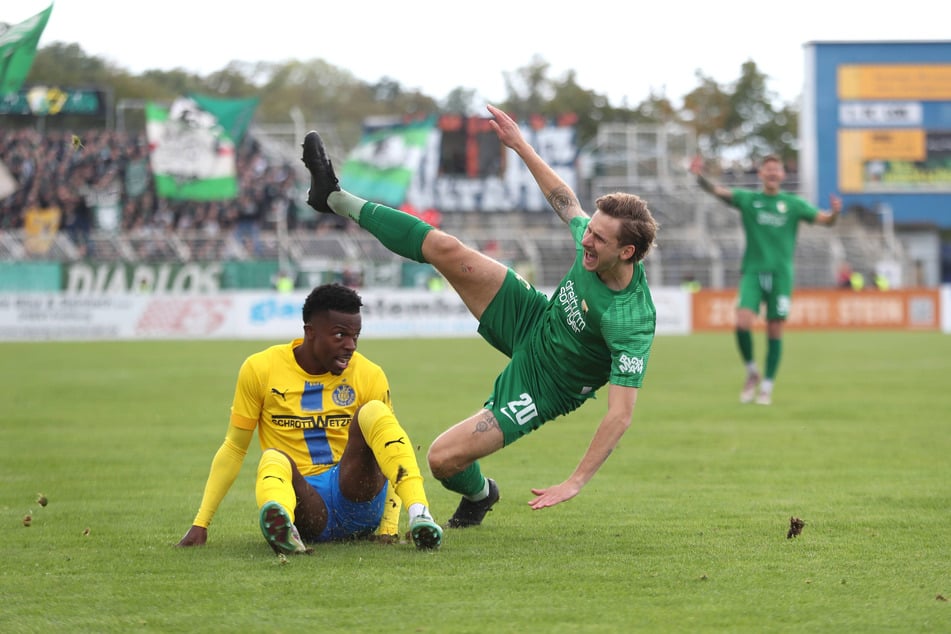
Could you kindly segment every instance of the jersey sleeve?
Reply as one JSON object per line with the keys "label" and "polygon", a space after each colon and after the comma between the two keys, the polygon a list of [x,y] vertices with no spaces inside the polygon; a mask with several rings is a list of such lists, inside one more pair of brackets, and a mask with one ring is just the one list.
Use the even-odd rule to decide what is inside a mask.
{"label": "jersey sleeve", "polygon": [[751,199],[754,191],[741,188],[731,188],[731,206],[742,212],[749,207],[749,202]]}
{"label": "jersey sleeve", "polygon": [[611,355],[611,365],[609,380],[611,384],[629,387],[641,387],[644,377],[656,329],[656,311],[651,301],[645,301],[641,296],[634,296],[630,302],[606,313],[602,323],[602,335]]}
{"label": "jersey sleeve", "polygon": [[611,367],[609,380],[611,384],[629,387],[642,387],[654,336],[653,329],[649,333],[645,330],[638,332],[629,332],[614,338],[609,343],[611,354]]}
{"label": "jersey sleeve", "polygon": [[393,406],[391,400],[390,389],[387,376],[380,366],[374,364],[371,371],[366,373],[367,382],[366,397],[365,401],[374,400],[380,400],[392,410]]}
{"label": "jersey sleeve", "polygon": [[242,429],[254,430],[257,425],[263,407],[264,391],[264,380],[254,361],[255,357],[253,356],[245,360],[239,371],[232,404],[230,420],[231,424]]}
{"label": "jersey sleeve", "polygon": [[797,196],[795,199],[797,203],[797,213],[798,217],[807,222],[812,223],[813,224],[819,212],[819,209],[804,199]]}

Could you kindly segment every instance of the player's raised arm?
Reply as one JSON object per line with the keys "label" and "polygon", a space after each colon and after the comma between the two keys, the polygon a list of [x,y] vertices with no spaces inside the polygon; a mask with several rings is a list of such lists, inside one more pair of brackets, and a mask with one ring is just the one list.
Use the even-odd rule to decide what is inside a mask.
{"label": "player's raised arm", "polygon": [[517,124],[510,116],[492,105],[486,106],[494,118],[490,123],[502,143],[517,153],[531,173],[542,192],[557,215],[566,223],[576,216],[586,216],[575,193],[555,171],[540,157],[532,146],[526,141]]}
{"label": "player's raised arm", "polygon": [[830,206],[828,210],[820,210],[815,219],[815,224],[828,225],[834,224],[841,212],[842,202],[841,198],[835,194],[830,194]]}
{"label": "player's raised arm", "polygon": [[724,187],[709,180],[703,173],[703,161],[702,157],[698,155],[692,161],[690,167],[690,171],[696,176],[698,185],[705,191],[728,203],[732,202],[732,191],[728,188]]}

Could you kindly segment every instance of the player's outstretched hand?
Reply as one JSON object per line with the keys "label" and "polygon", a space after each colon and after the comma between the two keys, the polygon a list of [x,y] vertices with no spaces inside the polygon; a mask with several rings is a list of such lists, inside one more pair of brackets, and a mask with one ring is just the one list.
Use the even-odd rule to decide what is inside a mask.
{"label": "player's outstretched hand", "polygon": [[509,148],[516,149],[516,146],[524,141],[522,134],[516,122],[507,114],[494,106],[489,104],[487,108],[494,118],[489,121],[490,126],[495,130],[501,142]]}
{"label": "player's outstretched hand", "polygon": [[179,547],[200,546],[205,544],[207,540],[207,528],[194,525],[192,525],[177,545]]}
{"label": "player's outstretched hand", "polygon": [[690,172],[695,175],[699,175],[703,170],[703,166],[704,162],[702,157],[698,154],[694,156],[691,162],[689,169]]}
{"label": "player's outstretched hand", "polygon": [[830,194],[830,211],[834,216],[840,213],[842,206],[842,199],[835,194]]}
{"label": "player's outstretched hand", "polygon": [[529,504],[533,510],[537,510],[555,505],[561,502],[571,499],[579,493],[580,488],[568,482],[563,483],[543,489],[531,488],[532,493],[536,496]]}

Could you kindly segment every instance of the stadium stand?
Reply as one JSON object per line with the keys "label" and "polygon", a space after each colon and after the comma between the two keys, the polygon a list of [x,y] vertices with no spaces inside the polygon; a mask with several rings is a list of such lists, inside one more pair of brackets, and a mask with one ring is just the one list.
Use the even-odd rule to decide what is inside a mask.
{"label": "stadium stand", "polygon": [[[356,278],[367,284],[406,284],[397,272],[400,260],[352,222],[311,212],[303,203],[308,182],[302,167],[289,159],[299,148],[249,133],[238,148],[237,163],[242,195],[236,201],[186,202],[158,199],[153,192],[144,135],[105,130],[85,132],[79,144],[70,132],[0,129],[0,157],[20,185],[16,192],[0,201],[0,260],[171,262],[246,260],[279,260],[303,271],[330,271],[340,275],[359,268]],[[658,167],[661,158],[676,166],[677,157],[658,158],[654,147],[649,168],[637,163],[645,178],[612,173],[585,181],[578,194],[588,207],[598,195],[620,189],[641,193],[648,201],[661,224],[657,248],[646,260],[651,285],[677,286],[689,278],[710,289],[736,286],[744,241],[736,212],[700,192],[681,170]],[[508,214],[444,213],[443,225],[464,240],[509,263],[540,287],[554,286],[574,258],[571,237],[553,214]],[[860,271],[872,271],[887,245],[880,227],[860,213],[845,214],[834,230],[802,226],[796,256],[797,286],[834,287],[838,266],[844,261]],[[24,226],[28,208],[58,208],[59,221],[38,248]],[[724,173],[724,183],[755,187],[755,175]],[[614,161],[623,147],[612,147]]]}

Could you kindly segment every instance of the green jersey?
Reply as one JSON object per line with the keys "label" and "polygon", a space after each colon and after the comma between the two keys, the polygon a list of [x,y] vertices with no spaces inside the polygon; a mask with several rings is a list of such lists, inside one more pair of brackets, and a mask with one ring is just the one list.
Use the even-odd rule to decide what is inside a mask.
{"label": "green jersey", "polygon": [[782,192],[772,196],[755,190],[733,188],[731,205],[740,211],[746,239],[746,245],[740,269],[743,273],[787,272],[792,276],[799,221],[813,223],[819,210],[796,195]]}
{"label": "green jersey", "polygon": [[575,261],[552,295],[542,322],[534,332],[534,350],[543,367],[558,368],[558,383],[566,387],[581,386],[583,396],[607,383],[631,387],[641,387],[655,331],[656,314],[642,262],[636,263],[631,282],[623,289],[616,291],[609,289],[596,274],[584,268],[581,241],[590,220],[584,216],[571,220],[570,229],[575,240],[576,254]]}
{"label": "green jersey", "polygon": [[576,246],[576,260],[550,298],[533,288],[510,269],[500,289],[480,318],[479,332],[483,338],[512,359],[496,379],[492,394],[485,404],[498,421],[507,445],[552,419],[576,409],[606,383],[630,387],[641,387],[655,332],[656,314],[642,263],[636,263],[631,283],[619,291],[610,290],[596,275],[583,267],[583,249],[580,243],[590,219],[579,217],[571,221],[570,227]]}

